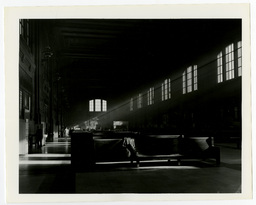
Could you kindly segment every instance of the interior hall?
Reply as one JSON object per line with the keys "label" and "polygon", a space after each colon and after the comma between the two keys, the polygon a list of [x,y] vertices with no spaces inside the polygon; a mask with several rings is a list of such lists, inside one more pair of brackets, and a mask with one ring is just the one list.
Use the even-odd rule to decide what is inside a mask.
{"label": "interior hall", "polygon": [[242,155],[242,19],[19,19],[19,94],[19,159],[19,194],[78,193],[89,194],[134,193],[242,193]]}

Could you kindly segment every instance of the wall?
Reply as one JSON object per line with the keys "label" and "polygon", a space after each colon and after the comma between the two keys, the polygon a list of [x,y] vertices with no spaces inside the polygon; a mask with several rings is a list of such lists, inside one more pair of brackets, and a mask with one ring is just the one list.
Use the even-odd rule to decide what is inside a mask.
{"label": "wall", "polygon": [[[124,120],[129,121],[129,128],[133,131],[170,133],[174,134],[179,133],[187,135],[212,135],[222,139],[232,136],[241,136],[241,76],[221,83],[217,83],[217,54],[232,42],[236,42],[240,39],[236,37],[230,38],[211,49],[206,53],[197,57],[191,64],[182,65],[174,72],[166,75],[166,79],[171,77],[171,99],[164,101],[161,100],[161,84],[165,79],[160,82],[152,82],[152,85],[155,89],[155,97],[153,105],[147,105],[147,90],[138,91],[131,96],[134,100],[134,109],[130,112],[130,101],[129,99],[116,109],[111,111],[104,115],[104,119],[109,119],[111,123],[116,120]],[[182,74],[186,68],[191,65],[197,65],[198,71],[198,90],[186,94],[182,94]],[[143,104],[142,108],[137,108],[137,95],[142,92],[143,100]],[[102,116],[101,120],[104,121]]]}
{"label": "wall", "polygon": [[[20,110],[19,117],[20,122],[19,125],[19,154],[27,154],[29,150],[28,149],[28,138],[29,134],[34,134],[35,132],[34,120],[35,106],[35,89],[34,91],[35,85],[35,67],[36,69],[34,57],[31,46],[31,41],[27,41],[27,38],[22,34],[20,36],[19,64],[19,101],[20,99],[19,110]],[[27,29],[23,29],[27,31]]]}

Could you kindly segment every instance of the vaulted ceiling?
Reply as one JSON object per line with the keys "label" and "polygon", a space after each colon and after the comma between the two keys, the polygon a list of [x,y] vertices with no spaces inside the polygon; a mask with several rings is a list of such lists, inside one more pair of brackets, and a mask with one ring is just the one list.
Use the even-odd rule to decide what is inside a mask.
{"label": "vaulted ceiling", "polygon": [[93,98],[99,98],[106,99],[109,106],[131,97],[130,95],[136,90],[138,92],[155,82],[162,79],[187,63],[190,63],[195,57],[205,52],[220,42],[233,32],[237,32],[241,27],[241,21],[232,19],[205,19],[203,20],[195,19],[117,19],[49,19],[44,21],[48,24],[51,46],[54,51],[57,69],[63,80],[63,86],[65,89],[71,106]]}

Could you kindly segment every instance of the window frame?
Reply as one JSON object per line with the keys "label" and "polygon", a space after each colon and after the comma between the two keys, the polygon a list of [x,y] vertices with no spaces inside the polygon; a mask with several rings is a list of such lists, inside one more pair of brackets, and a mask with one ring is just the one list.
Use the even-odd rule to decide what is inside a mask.
{"label": "window frame", "polygon": [[219,83],[223,82],[223,57],[222,50],[217,56],[217,82]]}
{"label": "window frame", "polygon": [[166,78],[168,79],[165,79],[161,85],[161,92],[162,90],[161,94],[161,98],[163,102],[164,101],[170,99],[171,99],[171,78]]}
{"label": "window frame", "polygon": [[237,55],[236,53],[237,65],[237,77],[241,77],[242,75],[242,41],[239,41],[236,43],[237,47],[236,49],[237,53],[236,51]]}
{"label": "window frame", "polygon": [[233,43],[229,44],[229,45],[225,47],[225,78],[226,80],[230,80],[235,78],[235,65],[234,61],[235,63],[234,52],[234,43]]}
{"label": "window frame", "polygon": [[188,67],[187,67],[183,73],[182,74],[182,93],[185,94],[190,93],[194,91],[198,90],[198,72],[197,65],[192,65]]}
{"label": "window frame", "polygon": [[[217,83],[220,83],[234,79],[242,76],[242,42],[243,41],[239,40],[238,41],[234,41],[234,42],[229,44],[221,51],[217,54]],[[222,66],[222,73],[220,70],[220,66]],[[219,55],[222,54],[222,56]]]}
{"label": "window frame", "polygon": [[155,93],[154,87],[152,87],[148,90],[147,95],[147,105],[151,105],[154,104],[154,91]]}
{"label": "window frame", "polygon": [[138,109],[142,108],[142,93],[139,93],[137,99],[137,107]]}
{"label": "window frame", "polygon": [[133,111],[134,109],[134,101],[132,97],[130,100],[130,111]]}
{"label": "window frame", "polygon": [[99,99],[91,99],[93,100],[89,100],[89,112],[107,112],[107,100]]}

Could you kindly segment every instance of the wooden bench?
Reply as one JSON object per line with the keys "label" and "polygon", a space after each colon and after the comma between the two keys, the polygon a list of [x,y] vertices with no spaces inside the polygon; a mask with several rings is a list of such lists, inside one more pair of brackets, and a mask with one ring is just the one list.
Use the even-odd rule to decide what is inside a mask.
{"label": "wooden bench", "polygon": [[187,159],[202,159],[213,158],[216,160],[216,164],[219,165],[220,163],[220,149],[212,145],[212,137],[188,137],[186,138],[182,135],[145,135],[143,136],[138,136],[135,138],[127,138],[125,143],[127,147],[131,153],[131,164],[135,160],[138,168],[140,165],[140,161],[145,160],[152,160],[152,159],[156,160],[165,159],[169,161],[175,159],[180,166],[182,160]]}

